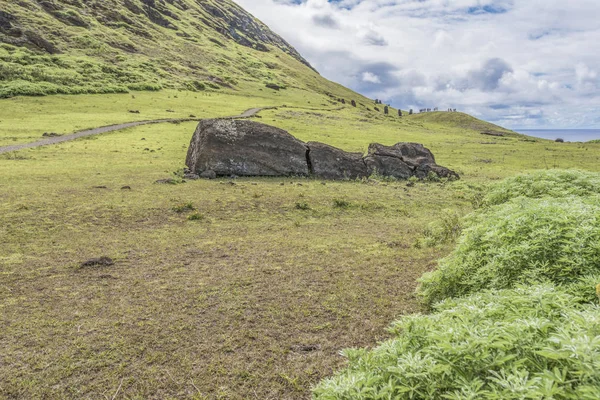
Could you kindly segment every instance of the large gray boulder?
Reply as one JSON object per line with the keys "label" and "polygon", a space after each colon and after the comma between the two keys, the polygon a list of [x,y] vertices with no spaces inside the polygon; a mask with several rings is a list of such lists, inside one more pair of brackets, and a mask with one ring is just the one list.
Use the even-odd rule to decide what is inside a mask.
{"label": "large gray boulder", "polygon": [[[369,146],[368,155],[365,160],[370,169],[375,169],[381,175],[393,176],[400,179],[406,179],[412,175],[420,179],[426,179],[431,172],[441,178],[446,178],[455,179],[459,178],[458,174],[453,171],[441,166],[437,165],[434,157],[430,150],[426,148],[421,144],[415,143],[398,143],[392,146],[387,146],[375,143]],[[406,176],[409,170],[411,175]]]}
{"label": "large gray boulder", "polygon": [[274,127],[246,120],[233,120],[211,119],[201,121],[194,134],[188,151],[186,163],[191,175],[212,179],[221,176],[301,176],[312,175],[319,178],[335,180],[363,178],[375,174],[403,179],[407,179],[414,176],[421,179],[428,178],[433,174],[443,178],[458,178],[457,173],[436,164],[433,154],[421,144],[413,143],[398,143],[392,146],[386,146],[376,143],[369,145],[368,154],[364,159],[361,153],[352,153],[318,142],[303,143],[285,131]]}
{"label": "large gray boulder", "polygon": [[402,180],[407,179],[414,175],[414,169],[400,159],[399,158],[379,155],[367,155],[364,159],[369,171],[369,175],[377,174],[377,175],[397,178]]}
{"label": "large gray boulder", "polygon": [[319,178],[334,180],[353,179],[367,177],[369,176],[369,172],[363,158],[362,153],[350,153],[334,147],[318,142],[309,142],[307,145],[309,149],[309,167],[313,175]]}
{"label": "large gray boulder", "polygon": [[392,146],[387,146],[376,143],[374,143],[369,146],[368,152],[369,156],[382,156],[398,158],[410,166],[415,167],[425,164],[436,164],[435,159],[431,151],[426,148],[421,144],[415,143],[398,143]]}
{"label": "large gray boulder", "polygon": [[191,141],[187,156],[186,164],[193,173],[200,174],[207,171],[212,171],[218,176],[284,176],[309,175],[306,145],[285,131],[274,127],[246,120],[234,120],[208,119],[200,122]]}

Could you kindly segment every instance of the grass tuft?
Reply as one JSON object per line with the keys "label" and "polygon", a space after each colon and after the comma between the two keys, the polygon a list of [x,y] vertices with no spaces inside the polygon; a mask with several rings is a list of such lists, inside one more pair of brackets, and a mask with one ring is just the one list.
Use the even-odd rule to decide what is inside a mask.
{"label": "grass tuft", "polygon": [[188,220],[193,221],[199,221],[205,219],[205,217],[203,214],[196,212],[194,213],[193,213],[188,216]]}
{"label": "grass tuft", "polygon": [[339,209],[346,209],[350,208],[351,204],[348,200],[337,198],[333,200],[333,207]]}
{"label": "grass tuft", "polygon": [[311,208],[308,203],[304,202],[296,202],[295,204],[295,208],[298,210],[311,210]]}
{"label": "grass tuft", "polygon": [[194,211],[196,210],[195,206],[190,202],[186,203],[179,204],[173,207],[172,210],[177,213],[184,213]]}

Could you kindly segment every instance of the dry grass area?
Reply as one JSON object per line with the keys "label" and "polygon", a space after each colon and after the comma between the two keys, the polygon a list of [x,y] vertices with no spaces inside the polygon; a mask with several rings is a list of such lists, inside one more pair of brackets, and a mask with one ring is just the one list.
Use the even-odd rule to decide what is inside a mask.
{"label": "dry grass area", "polygon": [[[432,265],[438,251],[413,249],[412,238],[419,233],[418,214],[386,207],[374,211],[334,210],[325,199],[353,189],[350,184],[322,188],[321,183],[305,182],[303,188],[286,181],[283,188],[276,182],[260,183],[269,187],[269,195],[257,200],[247,182],[231,185],[216,182],[189,184],[183,193],[178,187],[156,189],[163,197],[178,196],[192,197],[207,189],[216,193],[198,203],[205,218],[193,222],[163,206],[140,215],[126,207],[116,214],[87,204],[91,212],[70,211],[61,219],[62,209],[37,210],[34,218],[23,215],[10,224],[8,235],[35,233],[36,238],[18,268],[4,274],[2,338],[4,353],[2,373],[2,393],[9,397],[98,398],[115,390],[123,379],[122,394],[132,398],[206,397],[213,398],[304,398],[311,385],[340,366],[339,349],[350,346],[365,346],[385,337],[384,328],[394,317],[419,310],[413,298],[414,280]],[[325,200],[320,212],[295,211],[292,199],[307,192]],[[115,266],[79,269],[78,262],[101,254],[116,258]],[[385,201],[393,201],[399,188],[364,187]],[[351,196],[352,203],[365,205],[365,195]]]}
{"label": "dry grass area", "polygon": [[[119,388],[119,399],[222,398],[296,399],[309,397],[309,387],[344,364],[338,353],[344,347],[371,345],[388,336],[384,328],[397,316],[420,310],[413,294],[416,279],[446,250],[414,247],[425,225],[440,216],[445,208],[470,207],[461,184],[426,183],[407,188],[405,182],[324,182],[306,179],[247,179],[191,182],[177,185],[154,184],[180,167],[193,124],[151,126],[19,153],[21,158],[0,160],[0,241],[1,286],[0,295],[0,339],[4,345],[0,368],[0,398],[112,398]],[[82,261],[101,256],[114,258],[114,266],[79,268]],[[133,190],[120,190],[125,184]]]}

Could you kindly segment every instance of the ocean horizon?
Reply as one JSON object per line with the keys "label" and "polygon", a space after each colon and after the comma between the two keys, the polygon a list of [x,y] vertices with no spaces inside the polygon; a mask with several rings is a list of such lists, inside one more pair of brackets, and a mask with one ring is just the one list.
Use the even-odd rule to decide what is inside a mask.
{"label": "ocean horizon", "polygon": [[526,135],[544,139],[556,140],[560,138],[568,142],[585,142],[593,140],[600,140],[600,129],[514,129],[514,131]]}

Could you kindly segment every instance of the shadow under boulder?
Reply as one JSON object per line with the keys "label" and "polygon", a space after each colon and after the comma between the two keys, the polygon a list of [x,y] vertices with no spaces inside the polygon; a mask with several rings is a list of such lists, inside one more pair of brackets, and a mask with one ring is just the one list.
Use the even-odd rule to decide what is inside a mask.
{"label": "shadow under boulder", "polygon": [[295,138],[287,132],[278,128],[247,120],[231,120],[211,119],[201,121],[194,134],[188,150],[186,163],[191,173],[204,177],[234,176],[312,176],[323,179],[336,180],[364,178],[374,174],[401,179],[408,179],[414,176],[420,179],[428,178],[432,173],[441,178],[457,179],[460,177],[455,172],[436,164],[433,154],[421,144],[413,143],[399,143],[392,146],[386,146],[375,143],[370,145],[367,156],[363,157],[362,153],[350,153],[326,144],[315,142],[304,143]]}

